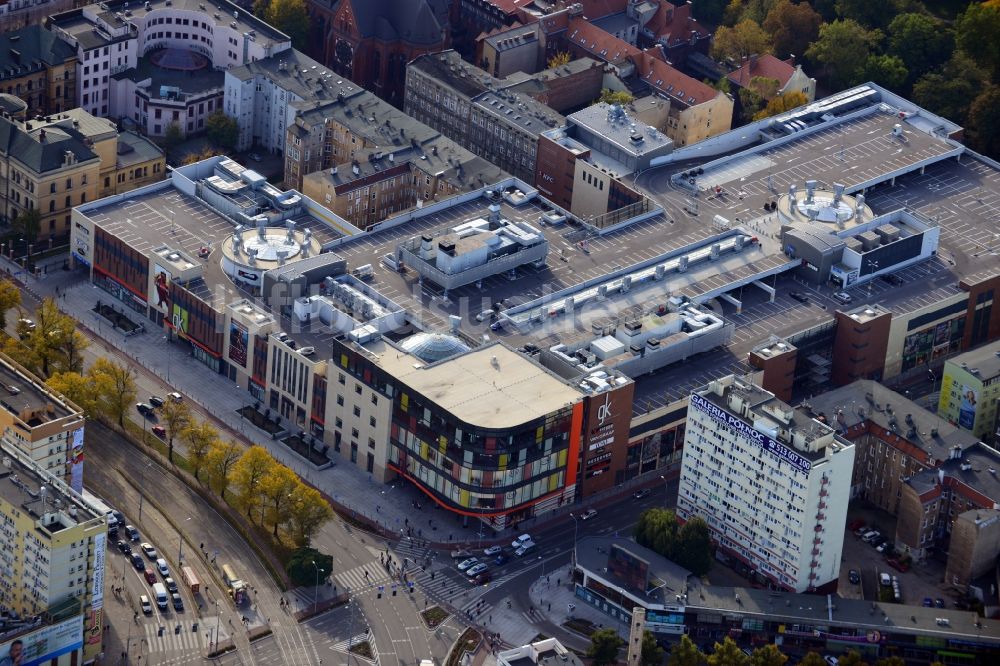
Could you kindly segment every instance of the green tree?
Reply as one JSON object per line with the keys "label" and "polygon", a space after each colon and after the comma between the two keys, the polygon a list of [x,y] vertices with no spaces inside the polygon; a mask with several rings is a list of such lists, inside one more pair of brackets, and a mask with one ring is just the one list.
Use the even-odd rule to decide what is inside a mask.
{"label": "green tree", "polygon": [[679,529],[676,541],[674,557],[676,562],[697,576],[703,576],[709,571],[712,561],[712,546],[709,528],[702,518],[694,515]]}
{"label": "green tree", "polygon": [[561,51],[563,52],[558,52],[548,59],[547,66],[550,69],[554,69],[565,65],[569,63],[571,59],[570,53],[567,51]]}
{"label": "green tree", "polygon": [[300,483],[298,477],[288,468],[283,465],[277,464],[264,477],[261,482],[261,490],[262,498],[266,501],[265,522],[272,525],[274,538],[279,538],[279,527],[287,523],[291,511],[292,495]]}
{"label": "green tree", "polygon": [[780,80],[762,76],[753,76],[748,83],[747,87],[763,99],[768,100],[772,99],[777,96],[780,88]]}
{"label": "green tree", "polygon": [[799,666],[827,666],[824,658],[815,652],[808,652],[799,662]]}
{"label": "green tree", "polygon": [[964,124],[969,107],[971,103],[987,83],[988,75],[986,71],[978,66],[969,56],[957,50],[943,67],[920,78],[914,85],[911,97],[914,102],[932,112],[943,116],[960,124]]}
{"label": "green tree", "polygon": [[742,0],[742,11],[740,15],[740,21],[750,20],[758,24],[762,24],[768,15],[778,3],[780,0]]}
{"label": "green tree", "polygon": [[906,666],[906,663],[904,659],[898,656],[892,656],[883,658],[875,662],[875,666]]}
{"label": "green tree", "polygon": [[601,92],[601,96],[597,101],[610,104],[626,105],[631,103],[635,99],[632,95],[626,91],[615,91],[605,88]]}
{"label": "green tree", "polygon": [[751,656],[750,661],[751,666],[783,666],[788,660],[788,656],[782,653],[775,644],[768,644],[754,650]]}
{"label": "green tree", "polygon": [[21,210],[14,218],[11,223],[11,232],[30,244],[34,243],[40,231],[41,221],[41,215],[40,210],[36,208]]}
{"label": "green tree", "polygon": [[995,159],[1000,159],[1000,86],[992,85],[985,89],[975,98],[970,107],[965,125],[967,142],[973,149]]}
{"label": "green tree", "polygon": [[887,31],[888,38],[887,53],[900,59],[906,67],[911,81],[916,79],[947,61],[954,49],[954,34],[943,22],[921,13],[907,13],[896,16],[889,25]]}
{"label": "green tree", "polygon": [[236,120],[226,115],[223,111],[219,110],[210,115],[206,121],[206,126],[208,137],[212,141],[218,145],[231,150],[236,146],[239,139],[239,127]]}
{"label": "green tree", "polygon": [[821,25],[819,38],[806,51],[807,57],[821,65],[829,85],[835,90],[841,90],[857,83],[862,69],[868,58],[883,37],[878,30],[868,30],[852,19],[844,19]]}
{"label": "green tree", "polygon": [[742,651],[732,638],[727,636],[721,644],[716,641],[712,654],[707,657],[708,666],[750,666],[751,658]]}
{"label": "green tree", "polygon": [[164,132],[163,141],[164,148],[168,151],[172,150],[174,148],[184,140],[184,133],[178,122],[172,120],[166,127]]}
{"label": "green tree", "polygon": [[269,452],[262,446],[256,445],[246,449],[232,468],[231,477],[232,482],[235,487],[235,506],[246,512],[247,517],[252,519],[252,514],[255,509],[260,509],[260,523],[263,527],[263,504],[261,494],[262,479],[270,472],[273,467],[279,464]]}
{"label": "green tree", "polygon": [[87,374],[94,384],[96,393],[95,398],[96,410],[107,419],[117,423],[120,429],[124,429],[124,420],[126,415],[136,399],[137,392],[135,371],[129,366],[123,365],[104,357],[99,357],[88,370]]}
{"label": "green tree", "polygon": [[606,666],[616,662],[619,649],[622,644],[622,641],[614,628],[604,628],[593,632],[590,637],[591,643],[587,651],[587,655],[592,661],[595,666]]}
{"label": "green tree", "polygon": [[88,341],[77,329],[76,320],[60,311],[54,299],[46,298],[35,312],[35,327],[29,331],[25,329],[21,335],[23,345],[31,351],[29,363],[35,364],[29,367],[44,378],[55,372],[82,372],[83,366],[82,353],[88,345]]}
{"label": "green tree", "polygon": [[94,419],[98,417],[95,384],[89,377],[76,372],[62,372],[55,373],[46,380],[46,384],[54,391],[62,395],[79,407],[87,418]]}
{"label": "green tree", "polygon": [[294,585],[300,587],[313,586],[317,585],[317,575],[319,584],[324,582],[332,575],[333,559],[330,555],[324,554],[311,547],[302,547],[295,550],[290,557],[286,565],[286,572]]}
{"label": "green tree", "polygon": [[191,465],[195,478],[199,480],[199,472],[204,465],[208,452],[219,439],[219,433],[213,425],[206,421],[199,422],[193,421],[180,434],[181,438],[187,445],[188,460]]}
{"label": "green tree", "polygon": [[707,661],[706,656],[690,638],[687,634],[683,634],[679,642],[674,644],[671,648],[667,663],[667,666],[704,666]]}
{"label": "green tree", "polygon": [[862,69],[861,80],[872,81],[889,89],[901,92],[908,78],[908,71],[902,59],[895,55],[873,54],[868,59]]}
{"label": "green tree", "polygon": [[168,400],[161,406],[159,417],[166,431],[168,447],[168,460],[173,463],[174,442],[175,438],[190,425],[192,418],[191,410],[186,403],[172,400]]}
{"label": "green tree", "polygon": [[658,644],[655,637],[652,632],[644,629],[642,637],[640,661],[642,666],[659,666],[663,662],[665,654],[663,649]]}
{"label": "green tree", "polygon": [[726,0],[700,0],[692,4],[691,13],[698,21],[712,25],[717,25],[722,21],[727,3]]}
{"label": "green tree", "polygon": [[4,278],[0,278],[0,330],[5,330],[7,322],[6,315],[9,310],[16,307],[19,308],[22,302],[20,288],[12,281]]}
{"label": "green tree", "polygon": [[319,529],[334,516],[332,509],[319,491],[305,484],[300,481],[291,495],[289,511],[289,521],[293,538],[296,545],[300,547],[308,545]]}
{"label": "green tree", "polygon": [[674,512],[664,508],[653,508],[645,511],[641,514],[635,528],[635,536],[638,543],[654,550],[667,558],[671,558],[674,553],[678,530],[678,521]]}
{"label": "green tree", "polygon": [[850,650],[848,653],[839,658],[838,666],[866,666],[866,663],[857,650]]}
{"label": "green tree", "polygon": [[758,120],[776,115],[798,107],[809,102],[805,94],[797,91],[792,91],[778,96],[768,102],[766,106],[754,116],[753,120]]}
{"label": "green tree", "polygon": [[[308,45],[309,27],[309,17],[303,0],[270,0],[262,17],[271,25],[290,37],[294,48],[305,50]],[[262,5],[264,0],[255,0],[254,7],[255,13]]]}
{"label": "green tree", "polygon": [[232,440],[224,442],[216,439],[211,445],[205,457],[204,463],[208,471],[209,484],[218,494],[221,498],[226,499],[226,494],[231,482],[231,470],[241,456],[241,448],[239,444]]}
{"label": "green tree", "polygon": [[955,36],[957,47],[968,54],[994,78],[1000,73],[1000,5],[993,3],[983,3],[971,2],[968,7],[955,21]]}
{"label": "green tree", "polygon": [[761,28],[759,24],[751,20],[743,20],[731,28],[724,26],[717,30],[713,39],[712,48],[712,56],[718,60],[730,58],[739,63],[749,56],[770,53],[772,49],[770,35]]}
{"label": "green tree", "polygon": [[790,55],[803,56],[810,44],[818,38],[822,17],[807,3],[794,4],[789,0],[780,0],[768,13],[762,24],[763,29],[770,34],[775,54],[781,58],[786,58]]}
{"label": "green tree", "polygon": [[739,89],[738,94],[741,106],[741,118],[743,123],[751,122],[764,108],[767,103],[762,96],[749,87]]}

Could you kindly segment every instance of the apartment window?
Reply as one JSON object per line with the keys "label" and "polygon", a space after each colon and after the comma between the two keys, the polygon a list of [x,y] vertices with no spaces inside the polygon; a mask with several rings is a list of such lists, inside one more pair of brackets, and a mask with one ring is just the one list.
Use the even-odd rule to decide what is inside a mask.
{"label": "apartment window", "polygon": [[373,395],[371,397],[371,401],[373,405],[377,405],[378,403],[378,399],[377,395],[373,393]]}
{"label": "apartment window", "polygon": [[343,396],[338,394],[337,396],[336,403],[339,407],[344,405],[344,400]]}
{"label": "apartment window", "polygon": [[359,437],[359,433],[357,429],[356,428],[352,428],[352,433],[351,437],[355,439]]}
{"label": "apartment window", "polygon": [[375,441],[373,438],[369,438],[368,443],[368,448],[370,449],[374,449],[375,447]]}
{"label": "apartment window", "polygon": [[356,406],[354,406],[353,411],[354,416],[356,417],[360,417],[360,407]]}
{"label": "apartment window", "polygon": [[339,373],[339,375],[338,380],[339,384],[344,385],[345,383],[345,376],[343,373]]}
{"label": "apartment window", "polygon": [[51,184],[50,182],[50,194],[54,194],[56,191],[56,185],[53,181]]}
{"label": "apartment window", "polygon": [[355,386],[355,390],[356,394],[361,395],[362,393],[362,388],[360,384],[356,384]]}
{"label": "apartment window", "polygon": [[370,419],[370,426],[372,427],[376,427],[376,418],[373,416],[371,416]]}

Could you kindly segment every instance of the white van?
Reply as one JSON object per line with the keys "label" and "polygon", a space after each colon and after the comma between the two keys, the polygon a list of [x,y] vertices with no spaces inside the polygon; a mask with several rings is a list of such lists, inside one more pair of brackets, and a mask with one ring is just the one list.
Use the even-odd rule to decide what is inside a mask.
{"label": "white van", "polygon": [[158,582],[153,584],[152,588],[157,607],[162,611],[167,611],[168,599],[167,591],[163,583]]}
{"label": "white van", "polygon": [[395,271],[399,272],[399,264],[396,257],[395,253],[384,254],[381,260],[387,267]]}
{"label": "white van", "polygon": [[365,264],[355,268],[352,272],[357,279],[364,280],[371,279],[374,275],[374,270],[372,264]]}
{"label": "white van", "polygon": [[525,543],[533,541],[530,534],[525,533],[515,539],[511,544],[511,548],[515,550],[519,548]]}

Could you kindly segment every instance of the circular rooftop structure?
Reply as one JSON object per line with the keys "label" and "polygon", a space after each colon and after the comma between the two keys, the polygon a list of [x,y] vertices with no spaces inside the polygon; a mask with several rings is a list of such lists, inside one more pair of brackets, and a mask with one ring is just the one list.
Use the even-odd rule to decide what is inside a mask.
{"label": "circular rooftop structure", "polygon": [[871,220],[873,213],[866,203],[863,195],[844,195],[842,186],[836,186],[834,191],[817,188],[814,181],[808,181],[805,189],[800,190],[795,185],[791,185],[788,192],[780,196],[777,202],[777,210],[779,218],[783,224],[800,223],[812,223],[822,225],[830,225],[840,229],[852,227],[866,220]]}
{"label": "circular rooftop structure", "polygon": [[419,333],[409,337],[402,341],[401,346],[405,351],[428,363],[434,363],[468,351],[470,347],[461,340],[453,335],[440,333]]}
{"label": "circular rooftop structure", "polygon": [[209,58],[201,54],[181,48],[164,48],[150,52],[147,56],[153,64],[164,69],[179,71],[196,71],[206,68],[210,63]]}
{"label": "circular rooftop structure", "polygon": [[298,230],[292,227],[239,227],[221,243],[223,270],[235,281],[242,282],[252,285],[259,285],[263,272],[307,258],[319,255],[321,251],[321,245],[312,235],[310,230]]}

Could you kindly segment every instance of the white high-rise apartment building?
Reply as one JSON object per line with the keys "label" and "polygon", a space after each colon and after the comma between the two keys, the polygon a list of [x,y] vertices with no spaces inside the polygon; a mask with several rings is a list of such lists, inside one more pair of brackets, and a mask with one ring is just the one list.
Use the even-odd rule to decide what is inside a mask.
{"label": "white high-rise apartment building", "polygon": [[777,587],[798,592],[826,591],[838,582],[855,451],[853,444],[837,434],[835,428],[785,404],[769,392],[742,379],[730,375],[692,393],[688,410],[677,513],[684,520],[699,515],[706,521],[721,552],[744,563]]}

